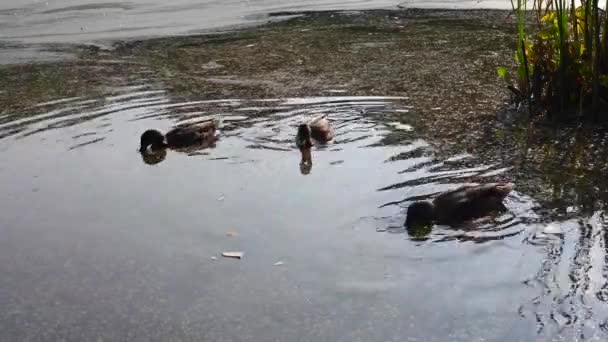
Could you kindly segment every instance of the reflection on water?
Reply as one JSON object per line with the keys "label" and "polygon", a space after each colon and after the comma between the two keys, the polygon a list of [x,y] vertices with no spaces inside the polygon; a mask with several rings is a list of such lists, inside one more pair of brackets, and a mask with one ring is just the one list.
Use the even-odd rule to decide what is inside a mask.
{"label": "reflection on water", "polygon": [[[69,97],[33,106],[28,114],[10,113],[0,117],[0,147],[5,161],[0,167],[3,190],[0,199],[5,209],[0,218],[0,288],[6,289],[0,323],[10,340],[77,338],[87,340],[97,336],[94,323],[111,316],[100,336],[113,340],[130,336],[131,330],[160,341],[178,331],[187,339],[211,340],[240,337],[244,332],[259,339],[310,332],[317,336],[351,341],[356,335],[365,340],[390,339],[405,335],[436,342],[453,333],[453,340],[469,341],[473,337],[494,340],[529,340],[532,336],[603,337],[608,318],[604,305],[606,288],[604,215],[600,211],[588,219],[555,222],[564,233],[544,233],[547,223],[535,213],[538,203],[516,190],[506,200],[506,212],[492,219],[456,228],[437,226],[408,240],[403,225],[408,204],[469,183],[500,180],[506,169],[464,153],[448,159],[437,157],[431,142],[421,138],[405,113],[415,111],[404,97],[329,97],[272,99],[178,100],[170,97],[159,84],[150,84],[114,87],[109,95],[96,98]],[[139,135],[148,127],[166,131],[174,125],[210,120],[219,119],[220,138],[214,148],[181,151],[165,150],[138,157]],[[312,149],[313,165],[302,167],[293,138],[300,123],[327,113],[337,133],[335,143]],[[210,257],[231,249],[245,250],[247,257],[241,262],[211,261]],[[226,238],[224,232],[238,230],[242,238]],[[279,270],[271,267],[278,259],[289,266]],[[373,328],[356,326],[367,321],[374,323]],[[38,326],[39,330],[24,328],[24,322]],[[397,327],[407,320],[408,332]],[[225,329],[236,323],[241,329]]]}
{"label": "reflection on water", "polygon": [[606,222],[604,213],[598,212],[588,218],[556,222],[544,229],[528,237],[527,242],[541,247],[546,251],[547,255],[536,275],[525,282],[527,286],[537,289],[540,293],[528,303],[523,304],[520,309],[520,316],[537,321],[537,333],[541,336],[561,336],[563,340],[599,341],[605,339],[608,311],[606,305],[606,292],[608,275],[606,264]]}

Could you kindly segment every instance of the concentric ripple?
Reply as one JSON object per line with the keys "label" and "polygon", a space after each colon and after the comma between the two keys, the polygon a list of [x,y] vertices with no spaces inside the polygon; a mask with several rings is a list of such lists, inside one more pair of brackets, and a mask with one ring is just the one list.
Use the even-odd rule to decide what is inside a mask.
{"label": "concentric ripple", "polygon": [[[45,333],[60,339],[66,321],[76,321],[86,307],[92,320],[115,316],[119,337],[138,326],[128,316],[151,322],[148,311],[202,339],[195,324],[208,314],[223,323],[235,310],[253,318],[265,310],[239,294],[254,290],[275,309],[288,304],[289,312],[331,310],[344,304],[333,292],[353,294],[359,308],[374,308],[360,319],[396,323],[409,316],[418,328],[412,333],[421,337],[452,331],[449,325],[434,331],[427,319],[403,308],[428,308],[438,316],[434,323],[451,321],[454,309],[469,307],[459,324],[477,326],[468,318],[483,314],[492,334],[514,335],[500,323],[513,318],[512,326],[535,326],[538,334],[559,334],[562,327],[574,327],[588,334],[602,334],[606,323],[589,323],[590,311],[601,317],[605,270],[595,270],[593,260],[603,252],[603,215],[596,216],[584,232],[594,238],[565,238],[575,233],[540,235],[546,225],[535,213],[536,202],[516,191],[506,199],[507,212],[490,220],[463,227],[436,226],[425,241],[409,238],[403,227],[408,204],[467,183],[501,180],[507,170],[503,165],[487,165],[468,153],[445,158],[434,142],[420,137],[416,125],[416,110],[404,97],[363,97],[339,96],[273,99],[176,99],[160,85],[139,80],[138,84],[109,88],[107,94],[91,98],[72,97],[41,103],[23,112],[7,113],[0,117],[0,150],[6,161],[0,167],[3,190],[0,197],[4,209],[0,219],[0,288],[11,289],[0,303],[6,310],[0,314],[0,326],[12,327],[15,340],[36,339],[39,332],[16,329],[11,322],[28,321],[59,328]],[[150,160],[137,154],[140,133],[151,127],[165,132],[176,125],[195,123],[211,119],[219,121],[220,140],[211,148],[167,152]],[[299,152],[293,141],[298,124],[326,114],[337,132],[333,144],[314,147],[312,169],[301,169]],[[233,249],[246,251],[247,257],[234,274],[233,264],[212,263],[210,256]],[[279,261],[289,265],[286,272],[260,276],[260,270]],[[90,336],[92,325],[87,322],[64,328],[80,336]],[[564,260],[570,260],[569,278],[559,278]],[[548,255],[539,274],[534,274],[546,248]],[[237,231],[243,238],[226,239],[226,231]],[[338,312],[346,318],[352,311],[348,305]],[[496,308],[487,316],[487,302]],[[247,329],[258,331],[261,327],[251,323]],[[390,319],[384,315],[386,309],[395,313]],[[433,279],[423,290],[418,284]]]}

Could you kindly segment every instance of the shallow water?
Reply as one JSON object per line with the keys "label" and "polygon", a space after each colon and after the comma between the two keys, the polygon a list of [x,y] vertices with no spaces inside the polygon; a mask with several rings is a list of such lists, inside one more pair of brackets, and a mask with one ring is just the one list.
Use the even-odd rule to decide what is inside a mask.
{"label": "shallow water", "polygon": [[[331,96],[314,98],[197,100],[184,103],[170,97],[159,84],[141,79],[137,84],[111,88],[104,97],[60,99],[32,107],[30,117],[4,115],[0,120],[0,147],[4,160],[0,167],[2,214],[0,218],[1,328],[5,340],[166,340],[170,338],[185,340],[404,340],[444,341],[499,340],[530,340],[540,325],[532,317],[537,314],[545,329],[552,328],[548,316],[556,307],[557,294],[548,294],[538,286],[562,286],[549,278],[561,269],[546,264],[539,273],[546,247],[564,249],[558,239],[540,239],[534,200],[516,192],[507,199],[508,212],[489,223],[467,229],[435,228],[428,240],[410,239],[402,228],[405,209],[409,201],[458,186],[472,177],[482,180],[505,172],[501,165],[485,165],[467,154],[440,161],[428,143],[418,137],[415,124],[408,121],[408,98]],[[145,164],[137,151],[139,133],[148,128],[168,129],[174,124],[211,118],[222,121],[221,137],[214,148],[184,153],[171,151],[156,165]],[[338,131],[335,144],[313,150],[314,165],[308,175],[302,175],[292,135],[298,122],[327,113]],[[243,260],[224,259],[220,253],[233,250],[246,252]]]}
{"label": "shallow water", "polygon": [[164,1],[158,0],[137,0],[129,1],[65,0],[3,0],[0,4],[0,41],[29,44],[44,43],[87,43],[146,36],[162,36],[191,33],[206,30],[244,24],[255,24],[267,19],[266,15],[273,12],[333,10],[358,10],[384,8],[393,8],[397,6],[435,8],[492,8],[511,9],[510,1],[498,0],[475,0],[471,1],[447,0],[422,1],[416,0],[401,1],[389,0],[352,0],[344,1],[322,0],[293,1],[277,0],[207,0],[203,1],[183,0]]}
{"label": "shallow water", "polygon": [[[164,77],[133,56],[105,56],[54,70],[31,66],[17,69],[18,87],[6,82],[2,93],[16,94],[0,114],[0,181],[4,188],[0,195],[0,340],[69,341],[168,341],[352,340],[471,341],[543,341],[606,340],[608,312],[606,308],[606,239],[604,215],[586,189],[590,179],[573,185],[568,174],[550,190],[562,200],[553,216],[520,188],[506,199],[507,212],[491,221],[457,229],[437,225],[427,239],[411,238],[402,227],[408,203],[468,182],[508,178],[509,168],[474,155],[461,153],[446,157],[430,133],[419,128],[414,98],[390,96],[351,96],[341,87],[321,89],[329,96],[272,98],[250,95],[271,92],[249,90],[247,100],[235,95],[212,100],[189,93],[187,101],[174,84],[187,83],[184,76],[174,72]],[[213,149],[168,152],[162,159],[144,161],[137,152],[140,133],[151,127],[165,131],[174,125],[211,118],[221,121],[220,139]],[[313,150],[314,165],[308,174],[302,174],[293,138],[298,123],[327,113],[337,131],[336,143]],[[214,78],[220,86],[251,85],[252,79],[230,75]],[[52,96],[54,88],[82,87],[75,97]],[[222,259],[224,251],[245,251],[244,260]],[[86,74],[91,84],[71,83]],[[57,70],[76,73],[57,76]]]}

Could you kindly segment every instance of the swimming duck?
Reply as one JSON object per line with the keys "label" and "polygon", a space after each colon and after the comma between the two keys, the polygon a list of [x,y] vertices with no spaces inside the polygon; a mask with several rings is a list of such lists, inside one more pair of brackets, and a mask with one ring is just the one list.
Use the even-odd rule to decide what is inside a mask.
{"label": "swimming duck", "polygon": [[321,144],[325,144],[333,140],[334,136],[335,136],[334,131],[326,117],[328,116],[326,115],[313,119],[309,124],[302,124],[298,126],[298,131],[295,139],[296,145],[300,150],[302,154],[302,163],[312,163],[311,150],[314,140]]}
{"label": "swimming duck", "polygon": [[140,142],[140,152],[144,153],[149,146],[152,150],[156,150],[166,148],[176,148],[176,149],[188,147],[193,145],[210,143],[216,141],[216,125],[214,121],[208,121],[199,124],[177,127],[171,130],[164,135],[160,132],[156,130],[147,130],[141,135]]}
{"label": "swimming duck", "polygon": [[436,197],[432,202],[424,201],[419,201],[414,203],[409,206],[405,224],[408,229],[417,229],[417,227],[430,226],[434,222],[441,224],[455,225],[472,219],[482,217],[494,211],[501,211],[505,209],[503,202],[505,198],[512,190],[514,185],[510,183],[489,183],[480,185],[476,184],[466,185],[457,189],[443,193]]}

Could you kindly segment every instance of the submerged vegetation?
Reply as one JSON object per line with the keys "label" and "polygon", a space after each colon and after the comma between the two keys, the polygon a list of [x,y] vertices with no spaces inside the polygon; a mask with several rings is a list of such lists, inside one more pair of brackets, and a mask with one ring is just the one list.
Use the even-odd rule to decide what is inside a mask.
{"label": "submerged vegetation", "polygon": [[553,119],[569,119],[573,117],[596,121],[608,119],[603,113],[608,106],[608,22],[605,11],[600,8],[598,0],[581,0],[579,4],[573,0],[534,0],[530,12],[525,0],[511,0],[517,19],[517,28],[518,46],[515,55],[517,66],[515,81],[510,77],[506,68],[499,68],[497,73],[509,83],[509,87],[515,94],[519,102],[527,100],[531,114],[534,110],[543,112]]}

